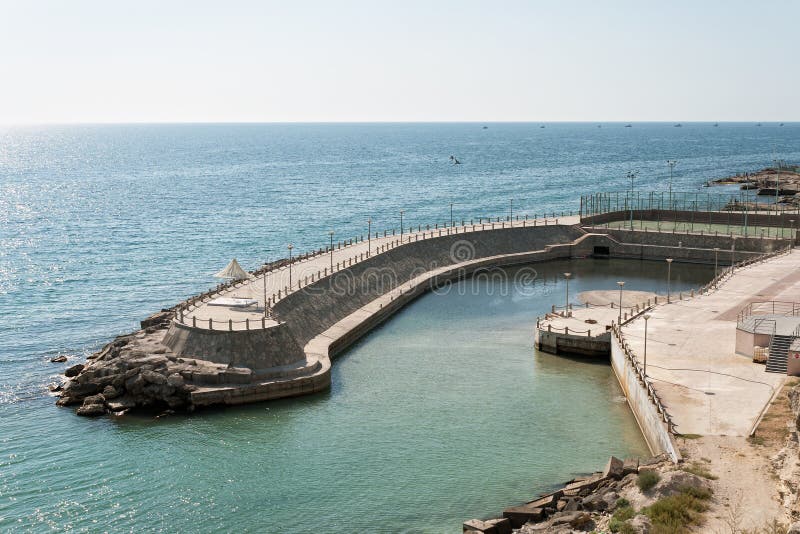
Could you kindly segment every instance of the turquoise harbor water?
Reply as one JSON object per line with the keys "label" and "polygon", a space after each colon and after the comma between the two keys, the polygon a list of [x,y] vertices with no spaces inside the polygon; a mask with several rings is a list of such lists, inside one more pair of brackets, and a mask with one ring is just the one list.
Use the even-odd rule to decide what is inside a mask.
{"label": "turquoise harbor water", "polygon": [[[567,269],[577,274],[570,288],[611,287],[620,276],[634,289],[660,289],[664,266],[635,262],[584,262],[535,266],[539,282],[531,288],[504,287],[500,281],[463,282],[446,293],[422,297],[335,362],[332,391],[313,397],[155,420],[149,417],[87,420],[55,407],[45,388],[65,367],[47,362],[60,352],[77,361],[151,312],[213,285],[211,275],[235,255],[248,268],[283,255],[289,241],[299,249],[323,246],[330,228],[343,239],[365,231],[368,216],[378,228],[397,226],[400,208],[407,224],[447,221],[452,201],[456,219],[505,214],[511,197],[517,214],[575,208],[580,192],[629,188],[624,176],[630,168],[640,169],[639,188],[666,188],[666,159],[677,159],[675,189],[694,190],[707,179],[766,166],[774,157],[800,161],[800,125],[688,124],[678,129],[666,124],[540,125],[404,124],[396,125],[221,125],[34,127],[0,130],[0,531],[85,530],[171,530],[457,532],[462,519],[491,514],[581,472],[599,468],[609,454],[641,454],[645,447],[608,367],[534,353],[531,323],[554,302],[562,302],[564,289],[552,276]],[[695,286],[711,276],[707,268],[674,266],[675,288]],[[449,154],[458,156],[463,165],[449,165]]]}

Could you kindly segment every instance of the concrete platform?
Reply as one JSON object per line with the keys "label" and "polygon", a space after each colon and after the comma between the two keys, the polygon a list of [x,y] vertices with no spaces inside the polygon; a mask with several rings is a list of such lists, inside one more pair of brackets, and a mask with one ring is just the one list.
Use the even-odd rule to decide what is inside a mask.
{"label": "concrete platform", "polygon": [[[684,434],[747,436],[766,405],[785,380],[785,376],[765,372],[764,366],[752,363],[751,358],[735,354],[737,315],[749,302],[767,300],[800,301],[800,254],[795,251],[739,270],[716,290],[706,295],[656,306],[650,313],[647,337],[647,374],[675,423],[675,431]],[[623,327],[623,335],[633,349],[640,364],[644,364],[644,340],[645,320],[638,318]]]}

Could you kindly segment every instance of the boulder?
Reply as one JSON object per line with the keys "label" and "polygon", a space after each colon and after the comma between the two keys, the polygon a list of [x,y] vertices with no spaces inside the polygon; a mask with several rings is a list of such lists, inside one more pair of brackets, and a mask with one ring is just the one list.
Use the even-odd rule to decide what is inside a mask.
{"label": "boulder", "polygon": [[634,473],[638,473],[639,463],[639,458],[626,458],[623,463],[623,476]]}
{"label": "boulder", "polygon": [[687,487],[709,491],[711,490],[711,483],[706,479],[684,471],[676,470],[661,474],[661,479],[652,490],[655,497],[657,499],[677,494]]}
{"label": "boulder", "polygon": [[69,378],[75,377],[82,372],[85,366],[82,364],[77,364],[70,367],[65,370],[64,375]]}
{"label": "boulder", "polygon": [[100,392],[103,389],[97,384],[92,382],[80,383],[73,380],[66,383],[63,389],[63,395],[66,396],[76,397],[80,398]]}
{"label": "boulder", "polygon": [[128,410],[134,408],[136,405],[136,400],[130,396],[124,395],[106,403],[108,407],[112,412],[118,412]]}
{"label": "boulder", "polygon": [[95,395],[88,396],[84,399],[84,403],[85,405],[94,404],[105,404],[105,397],[101,394],[97,394]]}
{"label": "boulder", "polygon": [[795,522],[790,525],[787,531],[787,534],[800,534],[800,522]]}
{"label": "boulder", "polygon": [[640,514],[629,520],[628,519],[628,523],[637,534],[649,534],[651,530],[652,526],[650,519],[647,516]]}
{"label": "boulder", "polygon": [[165,385],[167,382],[167,378],[163,375],[159,373],[152,370],[148,370],[143,368],[139,375],[147,382],[151,384],[160,385]]}
{"label": "boulder", "polygon": [[58,392],[62,390],[63,389],[63,385],[59,383],[50,383],[52,384],[48,384],[48,390],[51,392]]}
{"label": "boulder", "polygon": [[80,407],[78,409],[76,413],[81,416],[95,416],[104,415],[106,412],[105,405],[100,403],[85,403]]}
{"label": "boulder", "polygon": [[608,509],[609,505],[602,495],[598,493],[592,493],[581,500],[581,505],[584,510],[591,511],[603,511]]}
{"label": "boulder", "polygon": [[118,397],[121,394],[114,385],[106,385],[102,392],[103,397],[107,400],[113,399]]}
{"label": "boulder", "polygon": [[67,361],[67,356],[63,355],[58,355],[58,356],[51,358],[50,361],[52,363],[63,363]]}
{"label": "boulder", "polygon": [[181,388],[185,383],[184,378],[178,373],[173,373],[167,377],[167,384],[172,387],[177,388]]}
{"label": "boulder", "polygon": [[594,523],[589,513],[576,511],[574,512],[565,512],[554,517],[551,523],[552,527],[564,526],[569,525],[571,528],[583,530],[590,530],[594,528]]}
{"label": "boulder", "polygon": [[539,499],[525,503],[533,508],[551,508],[555,509],[556,504],[559,499],[563,496],[563,492],[560,490],[550,494],[542,495]]}
{"label": "boulder", "polygon": [[613,456],[611,456],[603,472],[603,477],[613,478],[618,480],[622,478],[624,473],[624,462],[621,460]]}

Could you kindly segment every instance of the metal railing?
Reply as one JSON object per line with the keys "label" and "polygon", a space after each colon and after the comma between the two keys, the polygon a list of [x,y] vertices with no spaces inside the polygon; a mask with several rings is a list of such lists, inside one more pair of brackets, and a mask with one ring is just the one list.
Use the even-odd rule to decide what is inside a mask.
{"label": "metal railing", "polygon": [[800,214],[800,207],[781,204],[765,203],[755,204],[756,195],[747,190],[736,193],[715,193],[652,191],[629,191],[595,193],[581,196],[580,213],[581,217],[586,217],[614,212],[654,210],[665,211],[706,212],[724,212],[731,211],[737,212],[778,214]]}
{"label": "metal railing", "polygon": [[[501,218],[479,218],[468,222],[464,220],[451,226],[437,224],[411,226],[400,234],[395,234],[395,229],[375,233],[375,239],[379,240],[394,236],[398,238],[376,244],[373,252],[372,248],[336,262],[330,267],[325,267],[310,275],[298,276],[297,281],[274,292],[265,299],[261,298],[261,309],[264,314],[264,320],[254,318],[242,320],[217,320],[186,315],[219,296],[229,295],[238,288],[253,284],[253,280],[234,281],[220,284],[215,288],[179,303],[176,307],[175,321],[181,324],[212,330],[247,330],[274,326],[272,309],[275,304],[288,295],[332,275],[377,255],[394,249],[402,245],[423,240],[482,231],[511,228],[522,228],[557,225],[560,214],[553,212],[554,218],[545,218],[522,216],[517,216],[510,222]],[[291,259],[284,259],[267,264],[251,273],[256,276],[265,276],[311,259],[329,254],[333,251],[344,250],[371,240],[362,235],[325,248],[301,254]],[[572,215],[572,211],[560,213]]]}

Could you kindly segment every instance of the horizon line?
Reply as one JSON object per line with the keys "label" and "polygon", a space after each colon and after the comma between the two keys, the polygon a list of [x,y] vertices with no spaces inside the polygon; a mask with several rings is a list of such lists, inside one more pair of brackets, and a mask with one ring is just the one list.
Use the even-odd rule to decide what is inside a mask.
{"label": "horizon line", "polygon": [[154,121],[45,121],[0,123],[0,127],[29,126],[88,126],[111,125],[266,125],[270,125],[351,124],[541,124],[681,124],[798,124],[800,120],[663,120],[514,120],[473,120],[371,120],[295,121],[183,121],[158,120]]}

